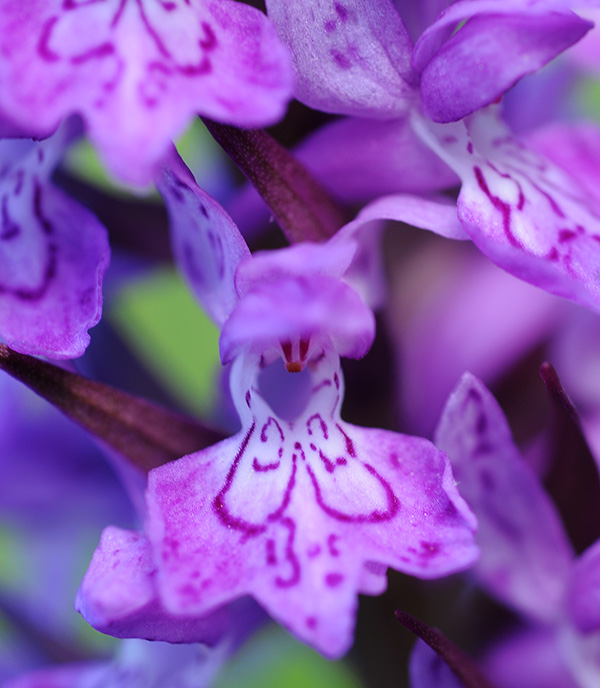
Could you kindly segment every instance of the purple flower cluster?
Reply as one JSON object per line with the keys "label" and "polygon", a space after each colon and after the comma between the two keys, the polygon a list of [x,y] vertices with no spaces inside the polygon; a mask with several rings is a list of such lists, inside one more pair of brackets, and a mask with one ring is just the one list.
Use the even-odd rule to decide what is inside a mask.
{"label": "purple flower cluster", "polygon": [[[0,472],[15,489],[0,494],[0,510],[31,553],[40,580],[15,592],[0,576],[0,613],[24,639],[10,663],[0,645],[0,679],[12,688],[209,686],[220,668],[268,617],[331,660],[351,649],[368,685],[386,685],[394,671],[368,674],[368,654],[398,642],[377,623],[361,634],[359,595],[384,596],[386,615],[405,603],[427,618],[427,601],[456,594],[441,579],[449,576],[475,599],[446,631],[470,644],[465,655],[423,634],[438,655],[419,642],[410,661],[411,686],[588,687],[600,682],[600,348],[600,125],[566,104],[568,88],[600,78],[599,0],[266,0],[266,13],[235,0],[0,0],[0,365],[90,432],[120,479],[106,478],[103,457],[67,423],[58,434],[19,387],[3,375]],[[103,279],[109,308],[119,304],[124,285],[153,270],[156,262],[173,263],[218,330],[224,383],[210,423],[183,416],[101,319]],[[197,115],[253,185],[217,201],[197,184],[184,146],[173,145]],[[120,640],[112,657],[91,654],[52,608],[69,597],[89,625]],[[68,154],[86,136],[121,190],[108,192],[80,176]],[[552,424],[532,374],[548,359],[541,371],[560,413]],[[64,579],[91,557],[76,594]],[[93,552],[73,540],[86,533],[99,544]],[[488,387],[497,393],[520,442],[516,444],[506,417]],[[78,474],[78,460],[92,454],[91,468]],[[157,405],[139,397],[153,389]],[[258,128],[277,124],[274,137]],[[111,248],[117,267],[107,271]]]}

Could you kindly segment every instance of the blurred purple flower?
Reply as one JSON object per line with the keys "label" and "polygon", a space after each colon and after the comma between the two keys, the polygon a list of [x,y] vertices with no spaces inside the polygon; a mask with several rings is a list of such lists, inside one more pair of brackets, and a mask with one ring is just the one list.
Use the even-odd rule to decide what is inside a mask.
{"label": "blurred purple flower", "polygon": [[91,213],[50,183],[50,176],[61,157],[71,135],[67,124],[51,138],[39,143],[17,140],[0,141],[0,299],[0,335],[5,342],[19,352],[58,358],[72,358],[82,355],[90,341],[88,331],[100,320],[102,300],[102,280],[109,261],[109,250],[106,230]]}
{"label": "blurred purple flower", "polygon": [[589,688],[598,684],[600,670],[600,541],[590,547],[576,559],[555,507],[543,489],[538,478],[522,458],[512,439],[506,419],[491,393],[472,375],[466,373],[448,401],[436,432],[436,445],[448,453],[462,492],[478,517],[479,525],[477,538],[482,557],[472,570],[474,576],[490,593],[511,607],[523,617],[525,626],[490,651],[487,663],[491,678],[505,688],[531,688],[543,685],[541,679],[548,676],[548,657],[555,656],[551,665],[558,667],[548,686],[576,685]]}

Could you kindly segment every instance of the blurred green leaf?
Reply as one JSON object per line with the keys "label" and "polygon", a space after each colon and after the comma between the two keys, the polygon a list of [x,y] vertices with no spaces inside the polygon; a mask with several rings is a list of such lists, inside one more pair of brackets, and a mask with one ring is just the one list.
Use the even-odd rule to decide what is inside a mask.
{"label": "blurred green leaf", "polygon": [[578,87],[577,97],[580,104],[586,115],[592,117],[597,120],[600,120],[600,80],[588,78],[586,79],[582,79]]}
{"label": "blurred green leaf", "polygon": [[147,367],[165,387],[190,412],[205,416],[209,411],[214,400],[215,377],[220,365],[218,353],[218,330],[208,316],[204,313],[174,269],[160,268],[145,278],[131,282],[122,290],[108,314],[109,319]]}
{"label": "blurred green leaf", "polygon": [[362,684],[354,675],[350,667],[343,661],[332,662],[324,658],[315,651],[297,641],[279,627],[272,626],[253,637],[221,672],[215,684],[215,688],[309,688],[325,686],[329,688],[361,688]]}

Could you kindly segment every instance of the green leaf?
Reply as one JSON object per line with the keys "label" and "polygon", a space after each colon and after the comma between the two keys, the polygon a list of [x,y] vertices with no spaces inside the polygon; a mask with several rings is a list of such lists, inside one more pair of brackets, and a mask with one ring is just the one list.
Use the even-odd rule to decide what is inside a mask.
{"label": "green leaf", "polygon": [[279,627],[271,626],[253,637],[231,661],[222,669],[214,688],[293,688],[307,688],[311,686],[327,686],[327,688],[361,688],[362,684],[344,661],[331,662],[313,650],[295,640]]}
{"label": "green leaf", "polygon": [[107,315],[129,345],[161,383],[191,412],[206,417],[214,401],[215,378],[220,367],[218,352],[218,330],[211,320],[201,309],[174,269],[160,268],[147,277],[130,283],[122,291]]}

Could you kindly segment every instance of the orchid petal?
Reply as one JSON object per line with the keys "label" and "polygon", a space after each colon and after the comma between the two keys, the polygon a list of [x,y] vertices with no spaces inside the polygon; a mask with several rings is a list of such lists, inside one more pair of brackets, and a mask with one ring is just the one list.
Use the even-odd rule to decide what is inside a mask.
{"label": "orchid petal", "polygon": [[481,558],[474,570],[478,578],[499,598],[536,620],[549,621],[557,619],[562,602],[573,553],[555,508],[534,474],[521,457],[513,442],[507,422],[495,399],[480,381],[466,373],[448,401],[435,434],[436,445],[450,457],[461,492],[479,519],[477,541],[481,548]]}
{"label": "orchid petal", "polygon": [[600,543],[596,543],[582,554],[573,567],[568,598],[568,608],[574,624],[581,633],[600,632]]}
{"label": "orchid petal", "polygon": [[[159,566],[158,583],[165,608],[177,614],[200,614],[247,593],[253,595],[269,613],[299,637],[332,658],[344,653],[351,642],[357,592],[380,592],[384,586],[383,571],[387,565],[424,578],[437,577],[470,565],[478,553],[473,545],[474,518],[457,493],[447,458],[425,440],[351,426],[338,418],[343,390],[338,358],[329,352],[309,363],[313,385],[308,405],[298,418],[287,422],[274,415],[252,384],[243,395],[248,411],[241,433],[213,447],[150,472],[148,495],[148,534]],[[236,360],[231,380],[245,381],[244,361]]]}
{"label": "orchid petal", "polygon": [[307,138],[299,147],[297,153],[298,157],[334,197],[350,203],[369,201],[378,196],[399,192],[412,193],[430,193],[458,185],[459,181],[454,172],[415,135],[408,119],[382,121],[354,118],[348,118],[326,125]]}
{"label": "orchid petal", "polygon": [[495,684],[504,688],[583,688],[582,684],[576,682],[566,667],[563,657],[557,642],[556,629],[545,626],[518,630],[496,644],[484,659],[484,669]]}
{"label": "orchid petal", "polygon": [[442,197],[430,198],[415,196],[407,194],[395,194],[378,199],[363,208],[352,222],[345,226],[344,231],[351,232],[366,223],[382,219],[398,221],[425,229],[444,237],[459,240],[468,240],[469,236],[462,227],[457,217],[456,204]]}
{"label": "orchid petal", "polygon": [[393,118],[405,114],[414,102],[413,74],[410,65],[411,40],[391,0],[323,0],[317,3],[305,0],[266,0],[268,13],[283,40],[291,48],[296,75],[296,98],[314,108],[334,113],[381,118]]}
{"label": "orchid petal", "polygon": [[[468,0],[454,4],[423,35],[417,44],[413,56],[413,65],[421,73],[421,94],[425,113],[436,122],[456,121],[493,102],[525,75],[535,72],[561,52],[578,41],[594,25],[569,11],[552,11],[551,3],[546,3],[546,9],[513,2],[480,2],[475,5]],[[465,19],[466,23],[448,38],[447,31]]]}
{"label": "orchid petal", "polygon": [[271,347],[280,348],[282,342],[299,338],[310,342],[311,338],[320,338],[325,331],[340,355],[359,358],[366,354],[374,338],[375,324],[372,312],[353,289],[336,279],[311,275],[294,278],[284,278],[259,284],[240,301],[223,327],[220,342],[221,359],[224,363],[229,362],[247,346],[263,351]]}
{"label": "orchid petal", "polygon": [[[110,257],[106,231],[91,213],[49,183],[48,178],[63,148],[63,132],[58,132],[57,137],[36,145],[18,160],[8,158],[0,175],[0,199],[2,219],[0,237],[0,323],[0,334],[6,343],[18,352],[60,358],[72,358],[82,355],[90,341],[87,331],[100,320],[102,299],[101,282]],[[3,142],[4,150],[22,146],[24,142]]]}
{"label": "orchid petal", "polygon": [[240,126],[259,126],[273,123],[281,116],[291,90],[292,73],[288,55],[267,18],[257,10],[232,0],[181,2],[116,1],[64,3],[32,0],[24,11],[20,0],[2,0],[0,7],[0,80],[2,84],[0,106],[7,116],[24,127],[43,134],[56,127],[62,118],[74,112],[82,113],[90,136],[111,171],[123,180],[143,186],[151,181],[154,165],[166,151],[170,141],[178,136],[195,113]]}
{"label": "orchid petal", "polygon": [[212,644],[218,641],[230,627],[229,611],[224,609],[215,615],[205,618],[173,616],[165,611],[157,596],[155,585],[156,569],[147,540],[144,536],[133,531],[125,531],[110,525],[104,532],[77,595],[75,606],[90,625],[102,632],[121,638],[141,638],[174,642],[200,642]]}
{"label": "orchid petal", "polygon": [[573,179],[586,193],[600,202],[600,127],[597,123],[588,122],[573,124],[556,123],[535,131],[527,140],[529,145],[538,152],[570,174]]}
{"label": "orchid petal", "polygon": [[254,253],[251,258],[240,263],[235,276],[236,291],[241,298],[257,285],[283,278],[302,277],[309,269],[311,274],[340,279],[351,264],[357,247],[355,242],[351,240],[343,241],[335,241],[336,234],[333,239],[325,244],[317,244],[309,242],[305,242],[281,249],[276,252],[268,251]]}
{"label": "orchid petal", "polygon": [[458,202],[458,213],[463,226],[476,245],[498,265],[520,278],[558,295],[566,297],[596,309],[600,308],[600,205],[595,197],[586,195],[580,185],[563,170],[512,137],[499,120],[495,108],[489,108],[458,124],[436,125],[415,118],[415,126],[422,137],[462,178],[462,187]]}
{"label": "orchid petal", "polygon": [[212,318],[220,325],[226,320],[238,300],[234,285],[234,274],[239,263],[251,254],[237,227],[221,206],[197,185],[191,173],[177,155],[173,154],[156,182],[169,211],[171,238],[174,254],[180,269],[186,277],[194,293]]}

